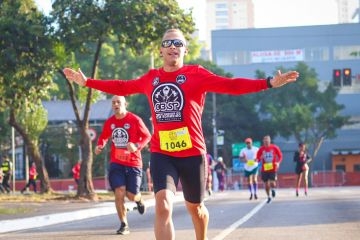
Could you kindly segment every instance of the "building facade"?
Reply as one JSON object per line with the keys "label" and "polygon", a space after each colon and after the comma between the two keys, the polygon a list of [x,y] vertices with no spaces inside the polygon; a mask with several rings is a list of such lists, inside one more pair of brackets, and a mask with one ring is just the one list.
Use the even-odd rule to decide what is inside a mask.
{"label": "building facade", "polygon": [[254,6],[252,0],[206,0],[206,42],[208,47],[211,48],[211,31],[215,30],[224,29],[237,29],[254,28]]}

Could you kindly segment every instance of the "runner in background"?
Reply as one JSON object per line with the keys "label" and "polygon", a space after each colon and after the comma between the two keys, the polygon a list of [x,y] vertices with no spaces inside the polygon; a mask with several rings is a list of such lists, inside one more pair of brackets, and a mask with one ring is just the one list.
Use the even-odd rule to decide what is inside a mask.
{"label": "runner in background", "polygon": [[[263,139],[263,145],[259,149],[257,153],[257,160],[262,163],[261,172],[261,176],[263,181],[265,185],[265,190],[268,198],[267,203],[271,203],[270,202],[276,195],[275,187],[276,189],[277,172],[279,168],[280,164],[282,160],[282,153],[279,147],[274,144],[271,144],[271,139],[269,135],[265,135]],[[270,195],[270,189],[271,191],[271,198]]]}
{"label": "runner in background", "polygon": [[254,199],[258,199],[257,193],[258,185],[257,179],[258,173],[258,163],[256,160],[257,153],[259,148],[255,146],[253,146],[253,142],[251,138],[247,138],[245,139],[246,147],[241,150],[239,155],[240,161],[241,159],[244,163],[245,161],[244,172],[245,176],[248,182],[248,188],[250,192],[250,200]]}

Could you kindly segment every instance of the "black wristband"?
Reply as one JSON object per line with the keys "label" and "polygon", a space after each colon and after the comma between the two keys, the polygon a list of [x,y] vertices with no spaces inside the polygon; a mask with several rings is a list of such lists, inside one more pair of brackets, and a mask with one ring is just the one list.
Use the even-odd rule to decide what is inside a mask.
{"label": "black wristband", "polygon": [[270,76],[266,78],[267,86],[268,88],[272,88],[273,86],[271,84],[270,80],[274,78],[271,76]]}

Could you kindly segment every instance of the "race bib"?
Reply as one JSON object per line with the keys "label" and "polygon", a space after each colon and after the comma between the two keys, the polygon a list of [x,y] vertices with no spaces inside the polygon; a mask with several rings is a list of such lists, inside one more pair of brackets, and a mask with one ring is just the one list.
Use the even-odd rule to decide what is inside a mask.
{"label": "race bib", "polygon": [[267,171],[274,169],[273,168],[273,163],[272,162],[270,163],[265,163],[264,166],[264,170]]}
{"label": "race bib", "polygon": [[175,130],[163,131],[159,131],[160,143],[160,149],[164,151],[170,152],[181,151],[192,148],[192,144],[189,132],[187,127],[182,127],[184,128],[173,129]]}
{"label": "race bib", "polygon": [[247,162],[247,166],[251,167],[255,165],[255,161],[253,160],[248,160]]}
{"label": "race bib", "polygon": [[128,150],[124,149],[115,149],[115,158],[120,161],[129,161],[130,159],[130,152]]}

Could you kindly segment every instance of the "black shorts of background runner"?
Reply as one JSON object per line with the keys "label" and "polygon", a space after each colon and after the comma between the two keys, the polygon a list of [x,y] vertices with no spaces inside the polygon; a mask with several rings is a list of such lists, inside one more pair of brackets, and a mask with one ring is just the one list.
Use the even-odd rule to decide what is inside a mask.
{"label": "black shorts of background runner", "polygon": [[192,203],[201,203],[204,199],[205,193],[205,187],[207,172],[206,156],[202,155],[186,157],[174,157],[159,153],[151,153],[150,166],[151,175],[153,180],[153,185],[155,193],[161,190],[166,189],[170,190],[175,193],[180,179],[185,200]]}
{"label": "black shorts of background runner", "polygon": [[261,175],[262,181],[265,182],[270,181],[268,180],[275,181],[277,180],[277,173],[275,172],[262,172]]}

